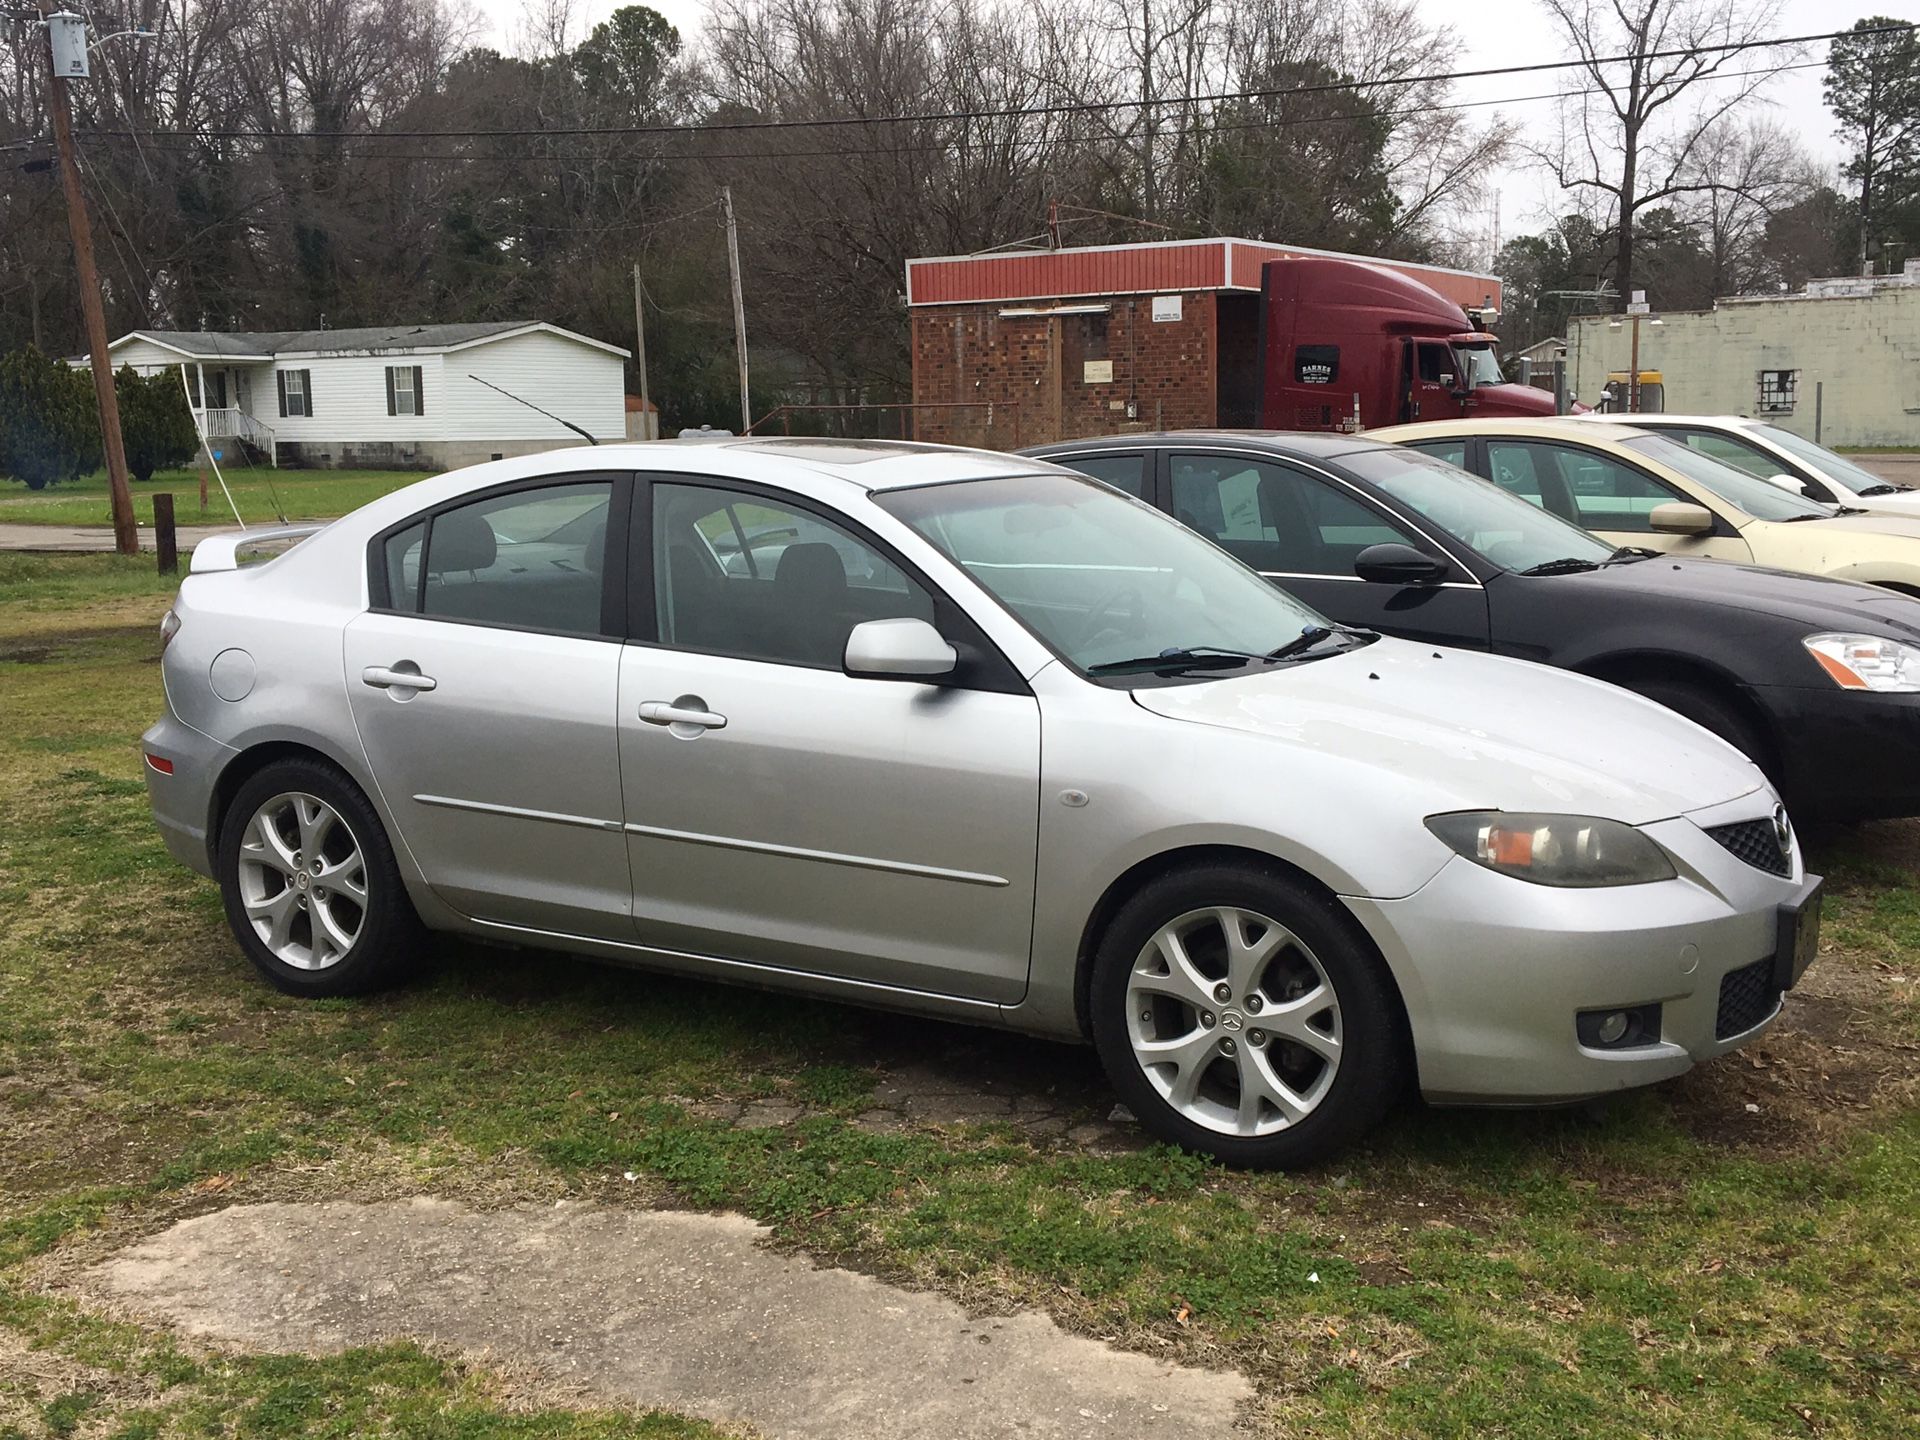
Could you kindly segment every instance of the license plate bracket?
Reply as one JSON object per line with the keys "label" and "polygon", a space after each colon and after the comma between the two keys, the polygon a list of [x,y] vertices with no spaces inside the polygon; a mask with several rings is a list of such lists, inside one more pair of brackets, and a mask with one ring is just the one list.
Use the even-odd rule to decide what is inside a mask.
{"label": "license plate bracket", "polygon": [[1809,877],[1806,885],[1794,900],[1780,906],[1777,912],[1777,932],[1773,976],[1774,985],[1782,991],[1792,989],[1817,956],[1822,913],[1823,883],[1820,877]]}

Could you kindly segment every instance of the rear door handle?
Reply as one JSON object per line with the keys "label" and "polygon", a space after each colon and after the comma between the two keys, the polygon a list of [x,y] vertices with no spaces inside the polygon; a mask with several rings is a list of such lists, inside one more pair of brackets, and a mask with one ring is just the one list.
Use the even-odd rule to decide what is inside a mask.
{"label": "rear door handle", "polygon": [[437,681],[419,672],[417,668],[409,669],[369,666],[362,671],[362,682],[369,687],[384,689],[394,688],[418,691],[433,691],[436,687]]}
{"label": "rear door handle", "polygon": [[699,730],[716,730],[725,728],[728,722],[725,716],[702,708],[686,705],[681,702],[652,701],[640,704],[638,715],[641,721],[654,725],[672,727],[684,726]]}

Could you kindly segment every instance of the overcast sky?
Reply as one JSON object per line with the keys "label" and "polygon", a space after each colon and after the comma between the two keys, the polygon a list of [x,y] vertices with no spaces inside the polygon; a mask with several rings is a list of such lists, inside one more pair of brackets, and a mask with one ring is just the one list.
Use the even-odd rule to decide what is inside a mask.
{"label": "overcast sky", "polygon": [[[1531,0],[1421,0],[1422,18],[1453,27],[1465,46],[1459,69],[1475,69],[1558,58],[1560,46],[1554,30]],[[1837,163],[1839,155],[1832,119],[1821,100],[1821,69],[1798,70],[1774,78],[1762,93],[1776,112],[1824,162]],[[1920,21],[1920,0],[1881,0],[1866,5],[1852,0],[1785,0],[1777,33],[1789,36],[1840,30],[1873,13]],[[1499,183],[1502,238],[1538,230],[1550,216],[1558,189],[1536,172],[1515,171]],[[1567,74],[1550,72],[1528,76],[1498,77],[1459,85],[1460,100],[1542,94],[1569,83]],[[494,44],[509,46],[519,29],[524,0],[475,0],[494,28]],[[707,7],[702,0],[655,0],[655,5],[689,40],[698,32]],[[1538,101],[1479,111],[1480,115],[1502,114],[1523,124],[1547,124],[1555,109],[1550,102]],[[578,0],[587,25],[602,18],[623,0]],[[1812,47],[1806,59],[1824,58],[1825,45]]]}

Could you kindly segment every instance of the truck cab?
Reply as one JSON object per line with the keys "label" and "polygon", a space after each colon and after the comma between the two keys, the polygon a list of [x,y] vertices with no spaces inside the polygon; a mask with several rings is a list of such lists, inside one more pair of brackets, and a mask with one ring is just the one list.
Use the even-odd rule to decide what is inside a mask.
{"label": "truck cab", "polygon": [[1264,428],[1295,430],[1349,430],[1478,414],[1513,416],[1552,415],[1553,397],[1533,387],[1507,383],[1499,365],[1496,337],[1475,327],[1464,310],[1413,278],[1362,262],[1304,256],[1270,261],[1262,269],[1261,342],[1263,380],[1260,421]]}

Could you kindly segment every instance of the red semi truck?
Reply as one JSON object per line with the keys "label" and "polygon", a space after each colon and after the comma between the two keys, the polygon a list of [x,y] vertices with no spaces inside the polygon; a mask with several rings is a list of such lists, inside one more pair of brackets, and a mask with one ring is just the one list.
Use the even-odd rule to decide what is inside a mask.
{"label": "red semi truck", "polygon": [[1555,409],[1554,395],[1532,386],[1506,383],[1499,366],[1496,337],[1478,329],[1463,309],[1413,278],[1384,268],[1343,259],[1303,257],[1270,260],[1262,268],[1259,353],[1261,358],[1260,426],[1286,430],[1356,429],[1477,414],[1508,416],[1552,415]]}

